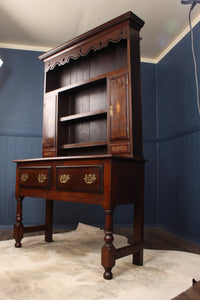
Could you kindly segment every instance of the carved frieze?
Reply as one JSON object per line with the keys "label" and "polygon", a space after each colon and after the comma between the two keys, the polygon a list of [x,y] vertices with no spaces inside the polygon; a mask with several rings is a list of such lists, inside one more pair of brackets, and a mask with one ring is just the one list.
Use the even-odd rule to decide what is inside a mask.
{"label": "carved frieze", "polygon": [[128,30],[126,26],[123,27],[118,29],[114,31],[107,34],[91,40],[86,40],[80,43],[74,47],[73,46],[68,48],[68,49],[63,50],[63,55],[61,51],[58,56],[54,56],[45,63],[45,71],[53,70],[56,66],[60,66],[65,64],[69,62],[71,58],[72,59],[77,60],[78,58],[82,56],[86,56],[89,52],[93,50],[94,51],[100,50],[107,47],[109,43],[116,43],[123,39],[127,39],[128,35]]}

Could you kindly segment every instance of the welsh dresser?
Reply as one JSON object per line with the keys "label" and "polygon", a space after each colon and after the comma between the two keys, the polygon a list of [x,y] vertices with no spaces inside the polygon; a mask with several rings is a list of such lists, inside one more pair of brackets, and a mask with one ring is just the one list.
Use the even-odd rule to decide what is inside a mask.
{"label": "welsh dresser", "polygon": [[[101,251],[102,255],[102,265],[105,270],[104,279],[112,279],[112,270],[116,260],[124,256],[132,254],[134,264],[143,265],[143,231],[144,199],[144,167],[145,163],[142,147],[142,122],[140,72],[140,37],[139,33],[144,23],[141,19],[131,12],[128,12],[75,38],[38,57],[44,62],[45,74],[43,118],[43,137],[42,144],[43,158],[17,160],[16,185],[16,195],[17,203],[16,222],[14,228],[15,246],[20,248],[24,233],[45,230],[45,242],[52,242],[53,210],[54,201],[69,201],[102,205],[105,211],[104,243]],[[121,248],[115,248],[113,240],[113,213],[116,206],[133,204],[134,210],[133,232],[134,242]],[[24,226],[22,220],[22,205],[24,197],[46,198],[46,215],[44,225],[34,226]]]}

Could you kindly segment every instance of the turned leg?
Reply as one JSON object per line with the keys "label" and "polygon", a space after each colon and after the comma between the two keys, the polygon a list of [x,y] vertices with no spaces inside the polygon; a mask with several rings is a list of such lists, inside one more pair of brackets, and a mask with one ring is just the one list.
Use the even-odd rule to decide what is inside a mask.
{"label": "turned leg", "polygon": [[16,218],[16,223],[14,227],[14,236],[16,243],[15,242],[15,247],[20,248],[22,246],[21,241],[23,237],[24,229],[24,227],[22,221],[22,202],[24,197],[20,197],[17,199],[17,203]]}
{"label": "turned leg", "polygon": [[52,242],[52,237],[53,221],[53,200],[48,200],[47,198],[46,203],[46,213],[45,222],[46,226],[45,235],[45,241],[48,242]]}
{"label": "turned leg", "polygon": [[134,241],[138,241],[142,243],[141,249],[133,254],[133,264],[140,265],[140,266],[143,265],[143,245],[144,227],[144,205],[142,200],[141,202],[135,205],[134,208],[134,228],[133,233]]}
{"label": "turned leg", "polygon": [[102,249],[102,264],[105,270],[104,275],[103,273],[104,279],[112,279],[112,277],[113,275],[111,271],[113,267],[115,264],[115,256],[116,250],[114,246],[113,245],[113,239],[114,241],[113,234],[113,211],[111,210],[105,210],[106,215],[105,224],[105,234],[104,239],[105,243]]}

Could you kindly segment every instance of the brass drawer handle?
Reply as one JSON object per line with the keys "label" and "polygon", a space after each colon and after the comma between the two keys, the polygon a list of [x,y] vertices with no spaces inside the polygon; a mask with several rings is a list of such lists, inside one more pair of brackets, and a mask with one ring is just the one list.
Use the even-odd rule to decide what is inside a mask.
{"label": "brass drawer handle", "polygon": [[68,182],[70,179],[70,175],[68,174],[61,174],[59,179],[60,181],[60,183],[64,184]]}
{"label": "brass drawer handle", "polygon": [[85,183],[87,184],[91,184],[96,181],[96,175],[94,174],[85,174],[84,179]]}
{"label": "brass drawer handle", "polygon": [[23,173],[21,177],[21,179],[24,183],[25,182],[29,179],[29,177],[27,173]]}
{"label": "brass drawer handle", "polygon": [[41,173],[41,174],[38,175],[38,182],[43,183],[46,179],[46,174]]}

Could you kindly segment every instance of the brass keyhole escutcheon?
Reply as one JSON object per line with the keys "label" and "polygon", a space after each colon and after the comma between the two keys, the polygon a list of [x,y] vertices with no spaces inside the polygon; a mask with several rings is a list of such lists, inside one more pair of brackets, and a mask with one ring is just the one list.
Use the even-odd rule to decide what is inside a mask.
{"label": "brass keyhole escutcheon", "polygon": [[94,174],[85,174],[84,179],[85,183],[87,184],[91,184],[96,181],[96,175]]}
{"label": "brass keyhole escutcheon", "polygon": [[29,177],[27,173],[23,173],[21,177],[21,179],[24,183],[25,182],[29,179]]}
{"label": "brass keyhole escutcheon", "polygon": [[43,183],[46,179],[46,174],[41,173],[41,174],[38,175],[38,182]]}
{"label": "brass keyhole escutcheon", "polygon": [[60,181],[60,183],[64,184],[68,182],[70,179],[70,175],[68,174],[61,174],[59,179]]}
{"label": "brass keyhole escutcheon", "polygon": [[111,105],[109,109],[110,111],[110,115],[112,118],[113,114],[113,107]]}

